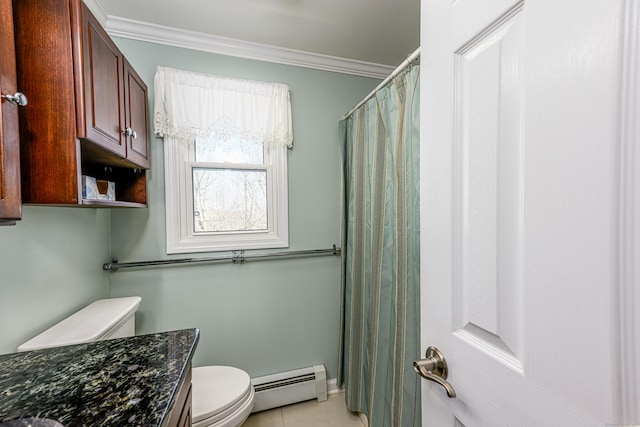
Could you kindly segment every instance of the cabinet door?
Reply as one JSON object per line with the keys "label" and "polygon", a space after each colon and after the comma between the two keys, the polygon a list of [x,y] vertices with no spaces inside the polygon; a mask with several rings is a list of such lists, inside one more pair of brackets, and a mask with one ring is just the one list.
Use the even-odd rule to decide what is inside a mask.
{"label": "cabinet door", "polygon": [[189,387],[188,394],[187,398],[183,407],[182,411],[178,425],[180,427],[192,427],[192,404],[191,406],[192,398],[192,387]]}
{"label": "cabinet door", "polygon": [[148,125],[148,115],[147,86],[137,73],[125,58],[124,60],[125,113],[127,158],[143,168],[149,168],[149,148]]}
{"label": "cabinet door", "polygon": [[83,3],[82,7],[83,71],[84,101],[84,112],[85,129],[78,129],[79,137],[86,138],[123,157],[127,156],[123,132],[124,125],[124,97],[122,80],[123,74],[123,56],[97,20]]}
{"label": "cabinet door", "polygon": [[191,383],[192,375],[192,370],[190,365],[189,367],[179,391],[174,404],[164,424],[169,427],[187,427],[191,426],[192,416],[192,387]]}
{"label": "cabinet door", "polygon": [[[17,105],[3,98],[1,104],[2,113],[0,115],[0,221],[21,219],[20,165],[18,117]],[[17,91],[16,82],[16,73],[12,5],[11,0],[0,0],[0,90],[3,95],[13,95]]]}

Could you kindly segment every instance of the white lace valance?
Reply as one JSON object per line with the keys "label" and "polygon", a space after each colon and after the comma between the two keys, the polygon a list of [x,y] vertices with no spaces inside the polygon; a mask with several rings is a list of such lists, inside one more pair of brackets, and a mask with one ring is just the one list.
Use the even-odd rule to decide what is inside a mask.
{"label": "white lace valance", "polygon": [[284,145],[291,148],[293,143],[289,87],[284,84],[243,80],[179,70],[166,67],[158,67],[155,76],[155,93],[154,118],[155,134],[162,137],[168,136],[184,140],[192,140],[197,137],[209,137],[213,132],[223,135],[242,135],[262,141],[268,146]]}

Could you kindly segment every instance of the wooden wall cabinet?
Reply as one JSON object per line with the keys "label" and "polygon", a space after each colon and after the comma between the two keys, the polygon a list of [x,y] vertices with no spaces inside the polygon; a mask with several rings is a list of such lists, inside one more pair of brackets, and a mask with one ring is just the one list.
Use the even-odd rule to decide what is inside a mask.
{"label": "wooden wall cabinet", "polygon": [[125,130],[127,145],[127,158],[133,162],[147,168],[149,167],[149,150],[148,119],[147,86],[141,78],[125,58],[124,61],[124,89],[125,117]]}
{"label": "wooden wall cabinet", "polygon": [[[86,6],[81,0],[13,0],[17,59],[17,72],[19,85],[24,85],[23,91],[30,94],[28,107],[20,110],[22,152],[21,157],[23,203],[42,204],[119,207],[142,207],[146,205],[146,170],[149,166],[147,92],[146,86]],[[115,182],[117,201],[87,200],[82,199],[82,175]]]}
{"label": "wooden wall cabinet", "polygon": [[[21,218],[20,163],[18,119],[18,105],[2,97],[1,102],[0,127],[0,224],[6,224],[13,223]],[[4,95],[14,95],[17,91],[14,40],[12,10],[11,0],[0,0],[0,92]]]}

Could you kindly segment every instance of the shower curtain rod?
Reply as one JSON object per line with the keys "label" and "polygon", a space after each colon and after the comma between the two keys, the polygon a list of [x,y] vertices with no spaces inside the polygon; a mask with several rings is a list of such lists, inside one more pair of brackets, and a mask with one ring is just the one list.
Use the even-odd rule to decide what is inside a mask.
{"label": "shower curtain rod", "polygon": [[111,263],[107,263],[103,264],[103,270],[112,271],[116,271],[122,268],[126,268],[156,266],[160,266],[178,264],[188,264],[213,263],[229,261],[233,263],[243,263],[248,260],[253,259],[280,259],[321,256],[330,255],[337,256],[341,254],[341,249],[334,245],[329,249],[301,250],[297,251],[266,253],[261,253],[246,255],[244,250],[232,251],[231,255],[218,256],[214,257],[188,258],[181,258],[161,260],[132,262],[119,263],[117,258],[114,258]]}
{"label": "shower curtain rod", "polygon": [[418,59],[420,56],[420,47],[418,47],[412,54],[408,56],[406,60],[404,61],[371,92],[351,110],[342,117],[342,120],[344,120],[352,114],[361,106],[372,97],[383,87],[391,80],[399,74],[408,66]]}

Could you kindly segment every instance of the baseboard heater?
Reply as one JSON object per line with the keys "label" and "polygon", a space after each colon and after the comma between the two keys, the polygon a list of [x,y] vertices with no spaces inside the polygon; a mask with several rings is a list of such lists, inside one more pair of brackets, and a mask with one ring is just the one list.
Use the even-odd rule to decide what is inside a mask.
{"label": "baseboard heater", "polygon": [[318,401],[327,401],[327,390],[326,371],[324,365],[316,365],[312,367],[303,368],[285,372],[273,374],[255,378],[251,380],[255,390],[254,405],[252,412],[256,412],[317,398]]}

